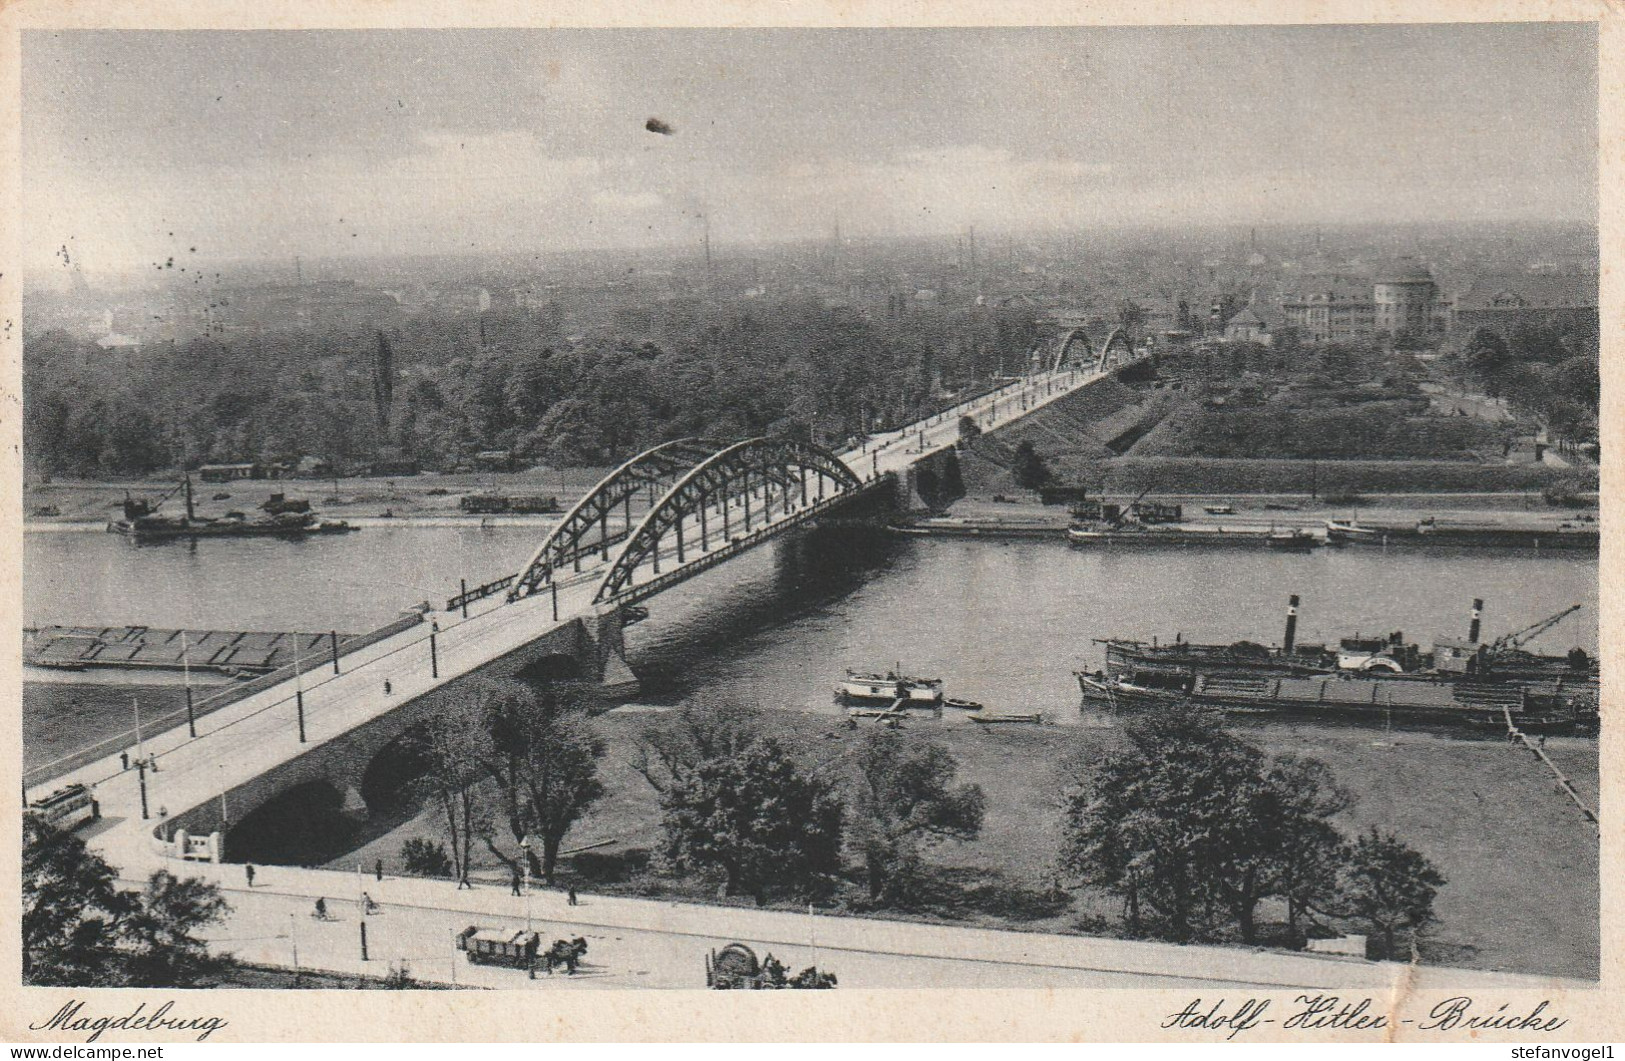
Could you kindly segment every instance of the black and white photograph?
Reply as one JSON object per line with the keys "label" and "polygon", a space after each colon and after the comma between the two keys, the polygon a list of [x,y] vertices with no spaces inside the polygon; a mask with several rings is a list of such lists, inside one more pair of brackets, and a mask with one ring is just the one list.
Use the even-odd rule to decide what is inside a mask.
{"label": "black and white photograph", "polygon": [[6,1038],[60,1043],[311,1037],[255,1024],[243,987],[300,1005],[335,990],[443,992],[457,1006],[628,1006],[593,992],[686,992],[685,1011],[730,1013],[728,991],[836,991],[854,1036],[897,989],[938,992],[972,1022],[991,989],[1089,993],[1096,1013],[1159,992],[1109,1039],[1262,1040],[1312,1026],[1362,1042],[1604,1034],[1603,669],[1603,217],[1600,10],[1568,21],[1298,22],[1137,25],[549,24],[541,7],[511,24],[305,24],[273,3],[252,24],[90,26],[21,11],[6,346],[21,398],[5,405],[18,545],[10,551],[21,836],[19,1006]]}

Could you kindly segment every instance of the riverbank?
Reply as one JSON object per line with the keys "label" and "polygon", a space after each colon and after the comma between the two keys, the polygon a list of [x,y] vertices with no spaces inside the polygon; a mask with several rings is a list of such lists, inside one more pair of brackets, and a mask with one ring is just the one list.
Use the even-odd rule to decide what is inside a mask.
{"label": "riverbank", "polygon": [[[1450,884],[1439,893],[1438,923],[1421,946],[1424,960],[1434,964],[1594,978],[1599,969],[1596,835],[1571,805],[1556,797],[1542,768],[1504,742],[1405,732],[1388,736],[1360,727],[1270,721],[1238,724],[1237,730],[1272,753],[1319,756],[1359,799],[1339,823],[1350,833],[1376,826],[1399,834],[1435,862]],[[902,731],[911,739],[946,745],[959,761],[959,781],[981,784],[988,799],[982,835],[975,841],[946,843],[926,853],[932,869],[925,899],[915,910],[885,910],[885,917],[1031,931],[1109,935],[1120,932],[1121,901],[1087,891],[1055,892],[1060,793],[1087,769],[1082,764],[1117,744],[1121,731],[1109,718],[1091,727],[973,727],[916,717]],[[599,768],[608,791],[566,840],[565,848],[580,852],[566,860],[559,883],[601,893],[716,902],[715,890],[699,882],[663,877],[650,864],[661,830],[658,796],[630,764],[649,714],[613,712],[594,721],[608,748]],[[847,776],[863,732],[847,732],[833,715],[768,711],[761,727],[837,776]],[[401,846],[408,838],[442,839],[437,813],[424,812],[401,821],[328,865],[335,869],[383,860],[386,873],[399,872]],[[1551,738],[1546,748],[1589,796],[1597,791],[1597,744],[1583,739]],[[840,888],[833,912],[864,913],[863,893],[855,872]],[[475,852],[477,874],[499,882],[507,871],[495,860]],[[1279,930],[1280,910],[1265,910],[1266,934]]]}
{"label": "riverbank", "polygon": [[[479,524],[482,517],[463,513],[458,503],[467,494],[539,495],[557,497],[564,508],[592,487],[609,469],[586,467],[578,468],[538,468],[509,473],[424,473],[416,476],[321,479],[240,480],[226,483],[202,483],[193,475],[193,490],[198,514],[217,516],[233,510],[252,513],[274,493],[308,501],[324,517],[345,519],[356,525],[400,524],[406,520],[424,520],[423,525],[441,525],[440,520]],[[175,487],[179,473],[174,477],[111,481],[62,479],[24,484],[24,514],[30,526],[79,525],[102,529],[116,517],[126,495],[154,501]],[[517,516],[484,516],[488,521],[551,522],[557,515]],[[164,502],[164,513],[179,513],[183,504],[178,495]]]}

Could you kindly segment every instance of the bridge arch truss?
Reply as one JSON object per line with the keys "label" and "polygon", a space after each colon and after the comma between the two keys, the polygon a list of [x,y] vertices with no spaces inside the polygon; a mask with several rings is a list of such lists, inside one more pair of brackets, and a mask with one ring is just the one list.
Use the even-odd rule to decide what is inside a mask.
{"label": "bridge arch truss", "polygon": [[[594,604],[631,604],[692,575],[818,513],[864,487],[862,481],[839,457],[824,448],[788,439],[756,438],[725,447],[683,474],[644,517],[601,580],[594,598]],[[636,572],[647,563],[655,577],[635,585]],[[674,551],[676,565],[662,573],[662,553]]]}
{"label": "bridge arch truss", "polygon": [[[1127,332],[1121,327],[1112,329],[1098,349],[1094,347],[1085,329],[1080,327],[1068,330],[1058,341],[1053,361],[1050,367],[1052,371],[1060,371],[1069,364],[1085,365],[1099,371],[1134,358],[1133,344]],[[1080,343],[1085,357],[1076,358],[1073,353],[1075,345]]]}
{"label": "bridge arch truss", "polygon": [[596,554],[607,562],[611,548],[630,536],[633,526],[633,502],[640,493],[646,493],[652,507],[673,482],[717,452],[718,443],[687,437],[658,445],[635,456],[604,477],[561,518],[520,571],[509,588],[508,600],[512,601],[535,592],[553,579],[555,570],[567,565],[580,572],[582,559]]}

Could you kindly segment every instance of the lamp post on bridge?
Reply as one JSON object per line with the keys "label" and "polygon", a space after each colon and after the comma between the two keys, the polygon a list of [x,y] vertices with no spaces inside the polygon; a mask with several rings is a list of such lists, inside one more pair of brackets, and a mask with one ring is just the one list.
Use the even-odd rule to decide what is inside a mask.
{"label": "lamp post on bridge", "polygon": [[184,628],[181,632],[184,691],[189,735],[194,740],[197,736],[195,724],[193,693],[190,681],[189,650],[187,632]]}
{"label": "lamp post on bridge", "polygon": [[526,931],[530,932],[532,928],[531,871],[531,842],[528,834],[521,838],[520,843],[524,865],[523,880],[526,926]]}
{"label": "lamp post on bridge", "polygon": [[296,705],[299,743],[307,743],[304,711],[302,681],[302,666],[299,642],[299,634],[294,632],[294,660],[296,684]]}

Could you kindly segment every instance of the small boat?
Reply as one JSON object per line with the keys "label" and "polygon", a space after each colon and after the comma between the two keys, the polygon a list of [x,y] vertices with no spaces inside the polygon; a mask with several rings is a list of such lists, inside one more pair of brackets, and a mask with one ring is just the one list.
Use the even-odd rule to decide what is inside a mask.
{"label": "small boat", "polygon": [[983,711],[984,705],[979,702],[963,699],[945,697],[942,702],[944,707],[970,711]]}
{"label": "small boat", "polygon": [[1309,532],[1294,528],[1283,531],[1271,531],[1264,541],[1268,548],[1284,551],[1307,552],[1319,546],[1320,542],[1318,538]]}
{"label": "small boat", "polygon": [[858,672],[848,669],[842,681],[835,688],[836,699],[843,703],[891,703],[902,700],[916,705],[935,706],[943,700],[942,679],[914,677],[890,671],[883,674]]}
{"label": "small boat", "polygon": [[1022,713],[991,713],[984,710],[969,714],[965,716],[970,722],[984,725],[997,724],[1037,724],[1041,725],[1045,723],[1044,715],[1040,712]]}
{"label": "small boat", "polygon": [[903,707],[904,701],[899,699],[892,706],[883,709],[871,708],[850,708],[847,713],[849,718],[893,718],[905,716],[906,712]]}

